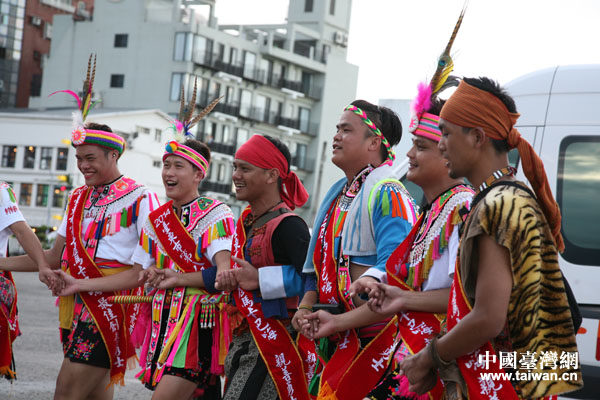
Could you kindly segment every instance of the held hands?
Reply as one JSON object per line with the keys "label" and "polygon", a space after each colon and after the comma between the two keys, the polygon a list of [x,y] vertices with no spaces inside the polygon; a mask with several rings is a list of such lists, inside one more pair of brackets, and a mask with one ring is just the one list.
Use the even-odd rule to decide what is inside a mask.
{"label": "held hands", "polygon": [[299,308],[294,315],[292,319],[292,325],[295,330],[302,333],[302,325],[305,320],[306,320],[306,316],[312,313],[312,311],[308,309],[304,308]]}
{"label": "held hands", "polygon": [[319,311],[305,315],[301,325],[301,333],[306,337],[311,340],[323,338],[330,336],[338,332],[336,316],[320,309]]}
{"label": "held hands", "polygon": [[54,273],[50,266],[46,263],[47,264],[42,264],[38,266],[39,273],[39,277],[40,281],[46,285],[53,293],[57,292],[57,293],[61,291],[64,286],[63,280]]}
{"label": "held hands", "polygon": [[62,284],[52,291],[53,296],[67,296],[75,294],[79,292],[80,290],[77,279],[60,269],[52,271],[55,276]]}
{"label": "held hands", "polygon": [[409,390],[420,395],[424,394],[434,388],[437,382],[437,372],[435,368],[435,365],[429,353],[429,348],[427,347],[416,354],[411,356],[407,356],[399,365],[399,369],[400,375],[406,376],[409,382]]}
{"label": "held hands", "polygon": [[216,277],[215,284],[215,288],[219,290],[227,292],[231,292],[236,289],[237,289],[238,285],[235,275],[232,270],[227,270],[218,272]]}
{"label": "held hands", "polygon": [[380,314],[389,315],[404,311],[406,310],[405,304],[405,300],[403,296],[404,292],[401,288],[381,283],[376,283],[373,288],[369,293],[368,307],[372,311]]}
{"label": "held hands", "polygon": [[358,294],[362,294],[364,293],[369,294],[376,286],[379,282],[375,278],[368,276],[362,276],[353,282],[350,286],[348,292],[348,297],[353,297]]}
{"label": "held hands", "polygon": [[232,256],[232,260],[237,263],[240,268],[238,268],[227,271],[232,273],[237,283],[242,289],[251,291],[259,288],[259,279],[258,270],[252,265],[248,262],[242,259]]}
{"label": "held hands", "polygon": [[146,281],[148,285],[159,289],[164,289],[182,286],[180,282],[181,274],[171,269],[159,269],[154,265],[141,273],[145,272],[147,273],[146,277],[147,277]]}

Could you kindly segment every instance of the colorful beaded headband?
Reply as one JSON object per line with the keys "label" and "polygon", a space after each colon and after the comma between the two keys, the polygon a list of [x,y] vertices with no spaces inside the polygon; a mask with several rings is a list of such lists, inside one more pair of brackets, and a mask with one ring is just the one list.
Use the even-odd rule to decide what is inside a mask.
{"label": "colorful beaded headband", "polygon": [[121,155],[125,149],[125,142],[123,138],[111,132],[87,129],[85,127],[85,121],[89,112],[97,102],[92,102],[93,86],[96,70],[96,56],[90,55],[88,63],[86,78],[83,85],[82,94],[83,98],[80,98],[78,94],[70,90],[62,90],[51,93],[49,96],[59,93],[67,93],[76,99],[79,108],[73,114],[73,129],[71,133],[71,144],[75,147],[85,144],[95,145],[118,151]]}
{"label": "colorful beaded headband", "polygon": [[167,143],[165,147],[165,152],[162,159],[165,160],[168,156],[173,155],[179,156],[185,159],[201,170],[204,176],[206,176],[206,172],[208,168],[209,164],[207,160],[199,153],[190,147],[173,140]]}
{"label": "colorful beaded headband", "polygon": [[376,125],[369,119],[367,115],[363,110],[359,108],[354,105],[349,105],[343,110],[347,111],[351,111],[358,115],[374,134],[381,139],[382,143],[386,147],[388,154],[388,160],[395,161],[395,155],[393,150],[390,144]]}
{"label": "colorful beaded headband", "polygon": [[409,132],[415,135],[424,137],[433,141],[438,142],[441,140],[441,131],[439,127],[439,123],[440,117],[436,115],[430,113],[424,112],[420,116],[414,115],[411,119],[409,126]]}

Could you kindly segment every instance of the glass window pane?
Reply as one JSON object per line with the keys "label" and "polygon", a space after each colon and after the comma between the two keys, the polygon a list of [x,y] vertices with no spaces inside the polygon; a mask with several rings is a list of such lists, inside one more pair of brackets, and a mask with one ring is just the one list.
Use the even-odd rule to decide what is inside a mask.
{"label": "glass window pane", "polygon": [[30,206],[31,204],[32,189],[33,185],[29,183],[21,183],[19,199],[19,202],[20,206]]}
{"label": "glass window pane", "polygon": [[48,193],[49,185],[45,184],[38,184],[37,186],[36,201],[36,206],[41,207],[46,207],[48,203],[47,204],[48,198]]}
{"label": "glass window pane", "polygon": [[173,73],[172,76],[171,86],[170,97],[170,101],[178,101],[180,100],[182,83],[182,78],[183,74],[181,73]]}
{"label": "glass window pane", "polygon": [[34,146],[26,146],[25,148],[25,152],[23,162],[23,168],[29,169],[33,169],[34,168],[35,160],[36,147]]}
{"label": "glass window pane", "polygon": [[175,34],[174,56],[173,56],[175,61],[182,61],[184,57],[185,45],[186,33],[182,32],[180,32]]}
{"label": "glass window pane", "polygon": [[39,168],[43,170],[49,170],[51,169],[52,159],[52,150],[54,150],[50,147],[42,147]]}
{"label": "glass window pane", "polygon": [[68,154],[68,148],[62,148],[62,147],[57,149],[57,158],[56,169],[59,170],[66,170],[67,168]]}
{"label": "glass window pane", "polygon": [[5,168],[14,168],[15,166],[16,157],[17,151],[17,147],[15,146],[5,145],[2,149],[2,162],[1,166]]}
{"label": "glass window pane", "polygon": [[586,265],[598,265],[597,261],[600,257],[600,209],[597,204],[600,197],[600,137],[580,136],[571,136],[564,139],[560,146],[559,165],[557,189],[557,198],[562,214],[562,232],[566,247],[562,257],[571,262]]}

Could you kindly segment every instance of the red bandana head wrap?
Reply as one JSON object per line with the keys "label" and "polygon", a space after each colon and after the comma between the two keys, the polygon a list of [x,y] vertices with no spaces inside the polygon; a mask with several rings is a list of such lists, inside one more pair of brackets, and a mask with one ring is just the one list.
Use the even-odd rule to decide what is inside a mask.
{"label": "red bandana head wrap", "polygon": [[245,161],[255,166],[265,169],[278,169],[282,183],[282,189],[280,194],[283,200],[292,211],[298,206],[305,204],[309,196],[301,181],[295,173],[289,170],[289,166],[287,160],[281,152],[271,141],[260,135],[254,135],[236,151],[235,158]]}
{"label": "red bandana head wrap", "polygon": [[492,94],[461,81],[457,89],[444,105],[440,115],[442,119],[463,127],[482,127],[488,137],[499,140],[506,140],[510,148],[517,148],[522,162],[524,173],[531,184],[537,196],[540,205],[552,230],[556,245],[560,251],[564,251],[564,243],[560,232],[561,224],[561,217],[560,210],[552,194],[542,161],[528,142],[523,138],[514,126],[520,114],[516,113],[510,113],[502,101]]}

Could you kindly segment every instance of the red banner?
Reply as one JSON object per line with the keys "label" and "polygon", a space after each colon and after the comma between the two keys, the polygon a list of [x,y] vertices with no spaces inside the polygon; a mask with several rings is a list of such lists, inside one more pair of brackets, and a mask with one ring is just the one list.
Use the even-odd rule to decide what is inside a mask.
{"label": "red banner", "polygon": [[[303,400],[309,398],[307,383],[303,366],[303,360],[285,326],[279,321],[274,318],[265,318],[261,304],[253,300],[253,294],[239,287],[232,293],[237,307],[247,321],[256,344],[268,370],[275,384],[280,399],[290,399]],[[246,234],[243,222],[250,212],[249,206],[244,211],[238,220],[236,226],[236,233],[233,240],[232,255],[244,260],[244,247],[246,240]],[[241,268],[232,261],[232,269]]]}
{"label": "red banner", "polygon": [[[109,303],[107,297],[119,294],[115,292],[80,292],[79,294],[99,329],[108,352],[111,364],[110,374],[111,384],[123,382],[127,359],[135,355],[134,347],[129,343],[129,333],[127,327],[127,313],[124,305]],[[74,191],[68,207],[67,218],[67,234],[66,247],[69,257],[69,271],[72,276],[78,279],[90,279],[104,276],[84,247],[81,234],[81,225],[83,216],[85,201],[92,189],[88,187],[81,187]],[[129,317],[131,326],[131,314]]]}

